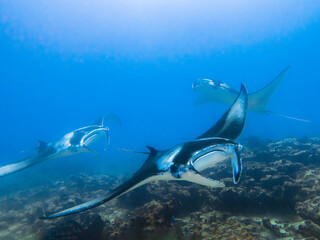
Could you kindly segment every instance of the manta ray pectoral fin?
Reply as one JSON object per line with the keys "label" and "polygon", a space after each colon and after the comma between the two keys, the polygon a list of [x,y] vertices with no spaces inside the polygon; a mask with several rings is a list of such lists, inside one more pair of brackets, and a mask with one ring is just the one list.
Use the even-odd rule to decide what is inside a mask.
{"label": "manta ray pectoral fin", "polygon": [[133,178],[122,184],[104,196],[76,206],[70,208],[48,216],[41,217],[39,218],[44,220],[48,219],[52,219],[69,215],[85,211],[93,208],[103,204],[122,195],[153,180],[151,179],[138,177],[138,178],[133,177]]}
{"label": "manta ray pectoral fin", "polygon": [[182,180],[184,180],[202,185],[210,187],[219,188],[225,187],[225,184],[216,180],[213,180],[209,178],[207,178],[203,176],[199,173],[193,171],[189,171],[185,173],[184,173],[182,177]]}
{"label": "manta ray pectoral fin", "polygon": [[98,152],[94,151],[84,144],[83,146],[88,152],[93,154],[97,157],[101,156],[100,155]]}
{"label": "manta ray pectoral fin", "polygon": [[3,177],[9,175],[27,168],[46,160],[46,158],[42,158],[38,156],[35,157],[27,158],[17,163],[10,164],[0,167],[0,177]]}
{"label": "manta ray pectoral fin", "polygon": [[70,208],[51,215],[43,217],[40,218],[42,219],[51,219],[60,217],[77,213],[85,211],[91,209],[109,201],[118,197],[132,190],[149,182],[148,177],[142,177],[142,176],[138,174],[139,175],[133,176],[133,177],[105,195],[105,196],[97,198],[88,202]]}
{"label": "manta ray pectoral fin", "polygon": [[60,217],[70,215],[75,213],[82,212],[100,205],[104,203],[106,199],[102,198],[98,198],[93,200],[76,206],[59,212],[48,216],[40,217],[40,219],[44,220],[57,218]]}
{"label": "manta ray pectoral fin", "polygon": [[234,149],[234,155],[233,153],[231,157],[231,161],[233,172],[233,180],[236,185],[240,180],[242,171],[242,163],[239,151],[239,149],[237,148]]}
{"label": "manta ray pectoral fin", "polygon": [[267,85],[263,88],[257,91],[250,94],[249,93],[248,100],[248,110],[259,112],[266,112],[267,110],[266,108],[269,101],[272,96],[280,84],[291,67],[291,65],[286,68],[273,80]]}
{"label": "manta ray pectoral fin", "polygon": [[115,114],[111,113],[106,113],[108,114],[104,115],[104,120],[103,118],[104,122],[106,120],[112,120],[116,122],[121,128],[122,124],[122,123],[119,117]]}
{"label": "manta ray pectoral fin", "polygon": [[210,102],[210,98],[208,101],[208,96],[205,95],[205,93],[200,93],[195,102],[196,105],[198,105]]}
{"label": "manta ray pectoral fin", "polygon": [[212,137],[218,137],[225,138],[233,140],[237,139],[240,135],[244,127],[246,119],[248,102],[248,97],[246,88],[244,84],[241,84],[241,88],[240,92],[238,96],[232,105],[214,125],[206,132],[196,139]]}

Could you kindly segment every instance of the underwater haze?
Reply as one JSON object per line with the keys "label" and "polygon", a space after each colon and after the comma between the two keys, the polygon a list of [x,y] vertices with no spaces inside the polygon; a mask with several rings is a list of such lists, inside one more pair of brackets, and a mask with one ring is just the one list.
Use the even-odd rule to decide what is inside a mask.
{"label": "underwater haze", "polygon": [[[105,151],[105,142],[100,140],[92,147],[99,152],[99,157],[86,153],[51,160],[0,179],[0,198],[5,199],[0,218],[0,239],[67,239],[56,233],[55,238],[45,231],[52,227],[50,221],[41,226],[39,218],[45,211],[56,212],[67,201],[62,197],[48,205],[39,207],[25,207],[30,216],[17,227],[21,232],[14,234],[14,225],[24,213],[23,209],[8,216],[3,214],[11,209],[19,209],[32,203],[59,195],[63,187],[66,195],[76,196],[81,200],[70,203],[70,207],[97,197],[128,178],[143,164],[147,156],[122,151],[118,148],[145,152],[147,146],[163,149],[194,139],[214,124],[228,108],[227,104],[216,102],[195,105],[198,93],[191,88],[196,79],[210,79],[222,81],[239,91],[242,82],[250,93],[262,89],[287,67],[292,66],[268,103],[267,109],[275,113],[263,114],[249,111],[244,129],[238,141],[248,145],[244,157],[255,163],[263,162],[268,157],[253,159],[252,153],[261,154],[275,149],[297,148],[290,156],[302,151],[308,152],[308,145],[313,152],[299,160],[293,160],[282,152],[272,161],[292,161],[288,171],[300,167],[319,180],[319,161],[320,111],[320,2],[316,0],[264,0],[258,1],[240,0],[212,1],[173,0],[129,0],[125,1],[81,0],[50,1],[40,0],[0,0],[0,109],[1,115],[0,166],[16,162],[35,153],[39,141],[51,142],[76,129],[90,125],[106,113],[116,114],[121,121],[121,127],[116,121],[106,120],[105,125],[110,128],[110,144]],[[166,185],[157,185],[161,194],[139,192],[146,197],[142,204],[135,202],[140,193],[112,204],[113,220],[134,211],[140,216],[139,208],[153,201],[166,201],[173,196],[159,200],[153,197],[168,193],[170,187]],[[189,220],[169,220],[170,227],[156,238],[147,231],[141,239],[183,239],[179,226],[194,221],[192,213]],[[278,199],[275,203],[282,209],[289,208],[282,216],[306,216],[302,211],[306,199],[298,198],[300,202],[288,203]],[[226,193],[222,198],[225,202],[216,218],[225,221],[234,215],[244,214],[236,207],[231,207],[226,203],[232,194]],[[299,183],[302,190],[304,183],[292,179],[305,176],[305,172],[294,172],[292,176],[284,171],[287,177],[269,184]],[[113,235],[111,227],[122,229],[117,221],[110,221],[114,224],[106,230],[109,239],[129,239],[121,235]],[[103,209],[95,210],[94,214],[100,214],[104,225],[111,211],[106,203]],[[268,232],[265,239],[273,239],[272,220],[261,219]],[[252,188],[248,173],[242,184],[247,192]],[[320,228],[320,214],[312,218],[304,217]],[[320,229],[317,235],[293,232],[297,236],[320,238]],[[264,216],[278,211],[268,206],[264,210]],[[251,234],[243,235],[242,239],[264,239]],[[73,183],[80,176],[87,188]],[[307,161],[310,166],[298,161],[311,157],[316,159]],[[201,234],[189,239],[210,239]],[[181,206],[175,216],[184,217]],[[302,121],[286,118],[280,114],[309,121]],[[70,217],[84,226],[83,219]],[[279,192],[269,194],[266,189],[266,196],[271,198]],[[154,211],[154,205],[148,206],[145,211]],[[300,143],[299,139],[309,139],[310,143]],[[265,177],[277,174],[271,170]],[[115,210],[127,207],[121,214]],[[70,231],[56,227],[61,233]],[[234,235],[239,235],[242,230],[235,230]],[[274,163],[270,168],[277,169],[278,165]],[[266,165],[259,165],[262,173]],[[220,239],[238,239],[229,236]],[[287,191],[298,192],[294,187]],[[130,219],[132,225],[139,224]],[[283,194],[284,198],[294,197]],[[220,169],[220,177],[225,173]],[[236,192],[238,186],[232,185]],[[184,191],[189,190],[183,185]]]}

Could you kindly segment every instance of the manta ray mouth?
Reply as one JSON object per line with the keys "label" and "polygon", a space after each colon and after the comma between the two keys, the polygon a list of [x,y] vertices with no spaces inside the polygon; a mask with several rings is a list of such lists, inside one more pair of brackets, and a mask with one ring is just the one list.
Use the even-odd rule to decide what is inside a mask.
{"label": "manta ray mouth", "polygon": [[84,136],[83,137],[81,141],[81,145],[90,145],[95,142],[102,137],[106,137],[107,143],[106,141],[106,145],[109,145],[110,141],[109,130],[108,128],[98,128],[100,129],[96,129],[88,133]]}
{"label": "manta ray mouth", "polygon": [[234,183],[236,184],[240,181],[242,170],[242,163],[241,158],[239,153],[243,148],[241,144],[236,144],[232,146],[225,146],[225,148],[220,149],[216,149],[212,151],[208,152],[204,151],[203,154],[199,153],[195,155],[195,159],[192,163],[193,168],[200,173],[205,177],[210,177],[214,173],[217,168],[217,165],[227,160],[231,160],[232,171]]}
{"label": "manta ray mouth", "polygon": [[214,167],[219,163],[229,158],[227,153],[225,151],[221,150],[215,150],[205,153],[204,153],[199,156],[197,156],[197,158],[193,160],[192,164],[195,170],[201,172],[207,172],[204,170],[206,170],[210,169]]}

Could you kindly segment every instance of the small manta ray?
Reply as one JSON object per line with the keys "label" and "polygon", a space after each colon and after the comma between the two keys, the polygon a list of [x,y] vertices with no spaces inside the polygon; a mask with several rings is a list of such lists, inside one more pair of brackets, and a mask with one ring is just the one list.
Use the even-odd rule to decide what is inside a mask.
{"label": "small manta ray", "polygon": [[92,153],[98,157],[98,153],[92,150],[87,146],[101,137],[106,136],[108,145],[110,141],[109,134],[109,128],[104,126],[103,125],[106,118],[115,120],[120,123],[116,116],[112,114],[107,114],[92,125],[78,129],[65,135],[59,140],[49,143],[39,141],[39,144],[37,148],[37,155],[32,157],[26,158],[19,162],[12,164],[7,165],[0,167],[0,178],[27,168],[44,161],[55,158],[60,157],[76,154],[82,152],[88,152]]}
{"label": "small manta ray", "polygon": [[[200,104],[210,102],[220,102],[231,105],[234,101],[238,95],[238,91],[223,82],[218,80],[204,79],[199,79],[194,81],[192,86],[194,90],[199,93],[199,95],[196,101],[196,104]],[[271,113],[275,114],[277,113],[272,112],[267,109],[267,105],[271,98],[274,93],[280,84],[291,67],[292,66],[288,66],[272,81],[268,85],[261,89],[248,95],[248,110],[260,113]],[[310,121],[302,119],[286,116],[281,114],[276,114],[282,117],[288,118],[300,121],[308,122]]]}
{"label": "small manta ray", "polygon": [[225,185],[221,182],[207,178],[201,175],[200,171],[212,166],[219,162],[230,158],[233,169],[233,179],[235,184],[239,182],[242,170],[242,165],[239,152],[242,148],[240,144],[233,142],[241,133],[245,123],[247,106],[247,92],[245,86],[242,84],[240,93],[234,103],[215,125],[195,140],[179,144],[167,150],[160,151],[148,146],[149,152],[141,152],[149,155],[142,166],[130,179],[114,189],[104,196],[82,204],[42,218],[40,219],[52,219],[84,211],[98,206],[122,195],[138,187],[155,180],[180,180],[187,181],[211,187],[224,187]]}

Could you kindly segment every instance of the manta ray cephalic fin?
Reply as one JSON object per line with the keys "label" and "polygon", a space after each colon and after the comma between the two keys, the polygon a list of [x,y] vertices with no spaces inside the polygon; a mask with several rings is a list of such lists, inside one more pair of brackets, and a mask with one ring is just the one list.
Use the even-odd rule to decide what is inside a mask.
{"label": "manta ray cephalic fin", "polygon": [[234,153],[231,157],[231,162],[233,174],[233,178],[234,184],[237,184],[240,180],[242,172],[242,162],[238,147],[235,150],[234,148]]}

